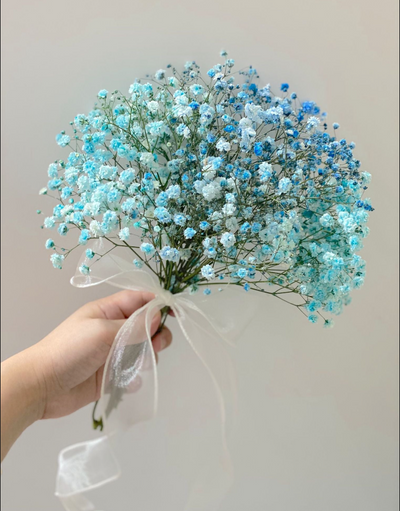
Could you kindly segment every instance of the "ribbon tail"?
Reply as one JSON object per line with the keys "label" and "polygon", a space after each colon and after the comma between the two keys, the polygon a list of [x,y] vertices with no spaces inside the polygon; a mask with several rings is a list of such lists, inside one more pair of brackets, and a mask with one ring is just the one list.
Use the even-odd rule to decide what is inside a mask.
{"label": "ribbon tail", "polygon": [[152,344],[150,330],[153,317],[163,305],[162,300],[154,299],[129,317],[119,331],[113,343],[105,365],[100,402],[106,434],[94,440],[73,445],[60,452],[56,488],[56,494],[67,511],[94,511],[98,509],[82,494],[119,478],[121,471],[114,452],[114,447],[121,434],[135,424],[153,418],[156,412],[158,391],[156,362]]}
{"label": "ribbon tail", "polygon": [[192,348],[208,372],[213,382],[217,394],[221,420],[221,434],[220,447],[216,452],[211,464],[209,458],[200,469],[195,483],[191,490],[185,511],[217,511],[222,501],[234,482],[234,472],[228,445],[228,437],[233,428],[234,419],[236,414],[236,389],[235,374],[230,357],[216,331],[201,311],[193,303],[187,304],[187,299],[178,299],[173,309],[182,332]]}

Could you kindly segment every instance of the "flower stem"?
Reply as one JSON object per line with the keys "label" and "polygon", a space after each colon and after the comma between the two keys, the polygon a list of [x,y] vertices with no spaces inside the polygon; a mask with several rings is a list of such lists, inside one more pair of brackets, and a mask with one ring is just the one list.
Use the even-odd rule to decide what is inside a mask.
{"label": "flower stem", "polygon": [[99,420],[95,418],[95,413],[99,400],[97,400],[94,405],[94,407],[92,413],[92,419],[93,429],[98,429],[99,427],[100,431],[102,431],[104,426],[102,417],[100,416]]}

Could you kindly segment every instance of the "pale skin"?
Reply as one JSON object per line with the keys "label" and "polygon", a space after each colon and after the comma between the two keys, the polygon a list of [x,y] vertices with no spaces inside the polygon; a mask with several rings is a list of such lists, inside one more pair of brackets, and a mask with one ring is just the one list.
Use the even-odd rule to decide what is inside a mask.
{"label": "pale skin", "polygon": [[[99,399],[104,365],[116,333],[131,314],[153,298],[153,294],[145,292],[122,291],[105,298],[88,303],[79,309],[42,340],[29,348],[8,359],[1,364],[2,374],[1,397],[1,460],[3,460],[13,444],[26,428],[38,420],[63,417],[72,413],[84,406]],[[153,348],[156,354],[170,345],[172,340],[171,332],[165,326],[158,332],[161,316],[159,313],[153,320],[151,331]]]}

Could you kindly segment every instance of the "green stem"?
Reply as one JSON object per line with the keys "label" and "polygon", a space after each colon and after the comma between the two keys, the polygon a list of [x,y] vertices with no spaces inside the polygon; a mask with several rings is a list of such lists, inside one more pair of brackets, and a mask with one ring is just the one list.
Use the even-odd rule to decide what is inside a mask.
{"label": "green stem", "polygon": [[104,426],[102,417],[100,416],[99,420],[95,418],[95,413],[99,400],[97,400],[94,405],[94,407],[92,413],[92,419],[93,429],[98,429],[99,427],[100,431],[102,431]]}

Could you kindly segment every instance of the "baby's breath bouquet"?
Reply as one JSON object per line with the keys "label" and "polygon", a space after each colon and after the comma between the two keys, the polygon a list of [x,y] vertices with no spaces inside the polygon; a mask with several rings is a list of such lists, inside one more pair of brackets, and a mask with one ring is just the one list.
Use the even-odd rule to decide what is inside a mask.
{"label": "baby's breath bouquet", "polygon": [[[48,185],[39,192],[59,201],[41,227],[58,232],[62,241],[70,232],[75,241],[70,249],[51,238],[46,241],[54,268],[61,269],[64,261],[77,248],[87,245],[72,284],[82,287],[107,282],[122,288],[151,291],[155,298],[128,318],[114,340],[105,366],[101,396],[103,418],[94,420],[94,427],[102,427],[104,418],[108,436],[73,446],[60,453],[57,492],[68,511],[95,509],[81,494],[118,477],[120,471],[111,452],[110,441],[118,431],[154,414],[157,401],[157,374],[149,327],[156,311],[162,310],[164,322],[171,307],[183,334],[213,378],[221,409],[222,439],[219,476],[207,464],[196,487],[208,488],[211,495],[196,491],[187,510],[207,509],[233,480],[226,436],[230,398],[235,395],[229,361],[215,340],[230,340],[240,329],[246,307],[241,306],[240,293],[253,292],[268,294],[294,306],[314,324],[322,317],[325,326],[332,326],[331,316],[340,314],[349,301],[352,290],[363,286],[366,264],[357,253],[368,233],[367,221],[372,204],[363,196],[372,175],[362,171],[353,151],[356,145],[336,136],[339,125],[333,122],[333,134],[329,133],[325,115],[313,101],[300,101],[285,82],[276,96],[269,85],[260,87],[258,72],[252,67],[233,73],[234,61],[221,52],[222,61],[203,75],[195,61],[186,62],[182,73],[170,66],[130,85],[129,95],[101,90],[92,112],[77,115],[71,123],[71,134],[62,131],[56,138],[58,145],[70,149],[66,159],[50,163]],[[126,258],[114,255],[124,251]],[[223,318],[223,329],[216,323]]]}
{"label": "baby's breath bouquet", "polygon": [[[216,65],[203,75],[195,61],[186,62],[182,73],[170,66],[132,84],[127,97],[119,91],[100,90],[93,110],[86,115],[79,113],[71,123],[71,135],[62,131],[56,138],[58,144],[70,150],[66,158],[50,164],[48,185],[39,192],[57,199],[52,215],[44,219],[44,228],[57,231],[62,240],[69,234],[75,238],[74,247],[66,249],[59,241],[48,239],[46,243],[54,267],[60,269],[71,252],[96,237],[109,241],[110,249],[124,247],[137,267],[145,266],[158,277],[161,286],[174,294],[188,289],[208,294],[229,285],[268,294],[293,305],[314,323],[322,316],[327,327],[333,323],[324,316],[340,314],[350,300],[351,291],[364,283],[365,263],[357,254],[369,229],[366,225],[372,206],[363,196],[371,177],[369,173],[360,171],[360,163],[353,154],[355,145],[337,137],[338,124],[333,122],[333,134],[329,133],[325,115],[313,101],[300,101],[284,82],[278,96],[269,85],[260,87],[256,68],[233,72],[235,62],[222,52],[223,63]],[[81,274],[89,274],[99,255],[87,248],[87,263],[80,266]]]}

